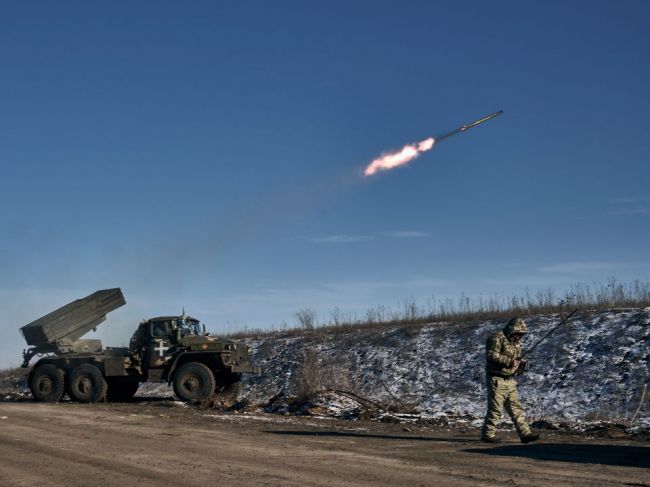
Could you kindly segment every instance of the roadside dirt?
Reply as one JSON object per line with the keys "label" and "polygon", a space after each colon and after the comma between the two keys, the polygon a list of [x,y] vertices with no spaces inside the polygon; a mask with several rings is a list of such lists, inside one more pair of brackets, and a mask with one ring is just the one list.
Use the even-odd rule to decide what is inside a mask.
{"label": "roadside dirt", "polygon": [[650,486],[650,444],[628,440],[592,439],[547,433],[538,444],[521,445],[512,433],[505,433],[502,445],[488,445],[478,442],[476,429],[444,430],[402,425],[218,412],[182,407],[168,401],[87,405],[72,403],[46,404],[23,401],[0,403],[0,486],[199,486],[228,484],[232,486],[437,486]]}

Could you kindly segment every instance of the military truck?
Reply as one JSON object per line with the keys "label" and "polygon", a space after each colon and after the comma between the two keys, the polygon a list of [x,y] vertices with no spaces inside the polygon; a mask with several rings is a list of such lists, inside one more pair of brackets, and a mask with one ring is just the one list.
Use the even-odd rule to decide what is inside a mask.
{"label": "military truck", "polygon": [[72,400],[84,403],[92,403],[104,400],[123,401],[131,399],[142,382],[165,382],[173,387],[176,397],[187,402],[204,401],[215,394],[223,399],[234,399],[239,391],[242,373],[260,373],[261,369],[252,363],[248,347],[241,343],[209,335],[199,320],[190,316],[164,316],[148,319],[141,322],[131,338],[129,347],[102,347],[101,340],[81,338],[106,320],[106,314],[126,304],[121,289],[115,288],[98,291],[82,299],[76,300],[22,327],[21,331],[30,348],[23,352],[23,367],[28,367],[33,356],[43,356],[33,366],[28,376],[29,387],[36,401],[57,402],[67,394]]}

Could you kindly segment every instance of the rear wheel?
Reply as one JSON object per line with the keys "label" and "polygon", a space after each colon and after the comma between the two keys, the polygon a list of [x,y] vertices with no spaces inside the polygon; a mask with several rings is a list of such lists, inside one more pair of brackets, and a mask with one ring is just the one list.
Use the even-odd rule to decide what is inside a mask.
{"label": "rear wheel", "polygon": [[139,382],[121,380],[117,379],[106,379],[108,387],[106,395],[106,400],[113,402],[127,402],[132,400],[139,387]]}
{"label": "rear wheel", "polygon": [[215,379],[213,373],[206,365],[196,362],[190,362],[181,366],[175,374],[173,381],[174,392],[179,399],[188,402],[197,402],[207,400],[215,392]]}
{"label": "rear wheel", "polygon": [[34,400],[46,402],[58,402],[64,394],[65,390],[64,374],[63,370],[52,364],[43,364],[36,367],[31,373],[29,379],[29,384]]}
{"label": "rear wheel", "polygon": [[71,398],[82,403],[93,403],[101,401],[105,397],[107,390],[107,384],[100,370],[92,364],[85,363],[77,366],[70,372],[68,380],[68,392]]}

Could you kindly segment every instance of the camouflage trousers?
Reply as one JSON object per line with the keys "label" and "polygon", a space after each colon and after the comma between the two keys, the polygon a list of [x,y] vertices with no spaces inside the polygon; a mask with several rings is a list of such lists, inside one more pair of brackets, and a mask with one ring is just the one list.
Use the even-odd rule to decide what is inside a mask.
{"label": "camouflage trousers", "polygon": [[526,420],[524,411],[519,401],[517,389],[517,383],[515,379],[509,379],[487,375],[487,389],[488,393],[487,406],[487,413],[485,417],[482,433],[483,437],[494,437],[496,433],[496,427],[503,413],[504,405],[506,410],[512,419],[519,436],[522,437],[531,433],[529,426]]}

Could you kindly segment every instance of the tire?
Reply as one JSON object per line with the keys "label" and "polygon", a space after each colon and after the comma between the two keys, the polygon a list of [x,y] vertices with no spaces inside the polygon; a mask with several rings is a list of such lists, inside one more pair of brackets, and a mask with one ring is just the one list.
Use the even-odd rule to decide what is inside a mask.
{"label": "tire", "polygon": [[128,402],[132,400],[139,387],[139,382],[121,380],[117,379],[106,379],[108,388],[107,390],[106,397],[107,401],[114,402]]}
{"label": "tire", "polygon": [[38,366],[30,373],[29,382],[29,386],[33,396],[34,400],[45,402],[58,402],[63,396],[65,392],[65,383],[63,370],[52,364],[43,364]]}
{"label": "tire", "polygon": [[198,402],[206,400],[211,397],[215,390],[215,380],[214,375],[210,369],[204,364],[196,362],[190,362],[181,366],[174,375],[173,384],[175,394],[181,400],[187,402]]}
{"label": "tire", "polygon": [[100,401],[105,397],[107,390],[107,383],[99,369],[93,365],[86,362],[75,367],[70,373],[68,379],[68,393],[72,399],[82,403],[95,403]]}

